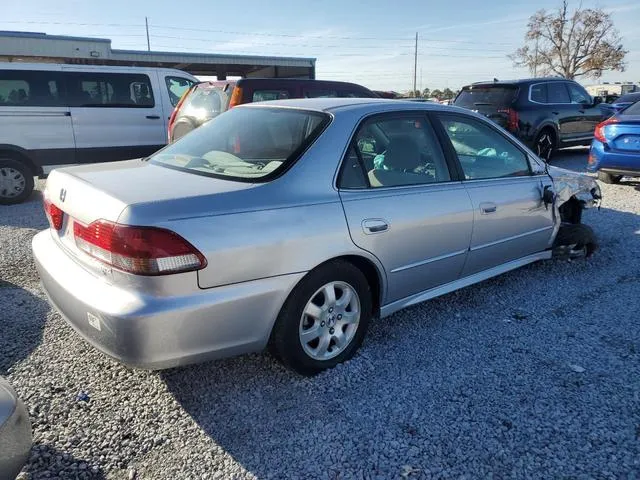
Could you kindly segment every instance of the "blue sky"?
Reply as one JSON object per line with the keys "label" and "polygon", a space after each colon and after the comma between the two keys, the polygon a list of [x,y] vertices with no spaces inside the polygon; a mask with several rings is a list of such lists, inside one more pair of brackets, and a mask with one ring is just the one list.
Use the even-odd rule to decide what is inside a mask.
{"label": "blue sky", "polygon": [[[284,0],[258,0],[199,2],[157,0],[129,1],[121,0],[97,1],[93,0],[53,2],[49,0],[5,0],[0,18],[0,30],[35,31],[56,34],[103,37],[112,39],[112,48],[146,49],[144,17],[149,17],[152,50],[191,51],[317,57],[317,77],[354,81],[375,89],[409,90],[413,81],[413,53],[415,32],[419,34],[418,63],[418,86],[434,88],[456,87],[477,80],[528,76],[528,71],[514,68],[506,56],[522,44],[528,17],[540,8],[555,9],[561,0],[540,0],[526,4],[509,0],[480,1],[464,0],[432,2],[409,0],[326,0],[319,2]],[[627,72],[605,73],[601,81],[640,81],[640,0],[582,0],[585,7],[600,7],[611,12],[627,51]],[[595,83],[591,80],[581,80],[584,84]]]}

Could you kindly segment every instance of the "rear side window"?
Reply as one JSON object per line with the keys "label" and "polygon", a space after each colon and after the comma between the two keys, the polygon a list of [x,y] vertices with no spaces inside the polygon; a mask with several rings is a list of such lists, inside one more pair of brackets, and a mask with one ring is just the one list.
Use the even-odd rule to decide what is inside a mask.
{"label": "rear side window", "polygon": [[239,107],[226,112],[150,157],[152,163],[191,173],[248,182],[263,181],[276,175],[297,159],[301,152],[316,139],[331,119],[327,114],[294,109],[253,107]]}
{"label": "rear side window", "polygon": [[327,97],[331,98],[338,97],[338,92],[334,90],[324,89],[308,89],[304,91],[304,98],[327,98]]}
{"label": "rear side window", "polygon": [[470,109],[480,106],[491,106],[502,107],[509,106],[515,101],[518,90],[517,86],[491,85],[474,86],[464,87],[454,102],[454,105]]}
{"label": "rear side window", "polygon": [[63,106],[65,102],[62,96],[63,90],[60,73],[51,71],[13,70],[0,70],[0,106],[17,106],[32,107],[45,106]]}
{"label": "rear side window", "polygon": [[288,99],[290,98],[290,94],[288,90],[257,90],[253,92],[252,101],[253,102],[270,101],[275,100]]}
{"label": "rear side window", "polygon": [[547,88],[546,84],[535,84],[530,87],[530,97],[531,101],[539,103],[547,103]]}
{"label": "rear side window", "polygon": [[166,76],[165,81],[171,104],[175,107],[183,95],[195,82],[189,79],[181,77],[173,76]]}
{"label": "rear side window", "polygon": [[547,95],[549,104],[558,104],[571,103],[570,99],[569,94],[566,87],[564,82],[551,82],[547,84]]}
{"label": "rear side window", "polygon": [[143,74],[131,74],[88,72],[80,73],[66,73],[68,91],[72,107],[102,107],[153,108],[155,104],[153,93],[149,77]]}

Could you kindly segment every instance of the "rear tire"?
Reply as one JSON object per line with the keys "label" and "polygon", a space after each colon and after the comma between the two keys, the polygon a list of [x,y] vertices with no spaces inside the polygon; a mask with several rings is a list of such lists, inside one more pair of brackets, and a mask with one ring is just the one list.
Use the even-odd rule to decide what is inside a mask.
{"label": "rear tire", "polygon": [[546,162],[549,163],[551,158],[557,149],[557,145],[555,133],[549,128],[544,128],[538,135],[534,143],[534,150],[538,156]]}
{"label": "rear tire", "polygon": [[341,259],[323,265],[312,271],[294,288],[281,310],[271,335],[270,347],[275,357],[286,366],[303,375],[313,375],[350,359],[361,345],[366,333],[372,314],[372,292],[364,274],[357,267]]}
{"label": "rear tire", "polygon": [[18,160],[6,156],[0,158],[0,204],[7,205],[20,203],[27,199],[31,194],[34,188],[34,174],[29,166]]}
{"label": "rear tire", "polygon": [[622,175],[614,175],[606,172],[598,171],[598,179],[604,183],[609,184],[615,184],[619,183],[622,178]]}
{"label": "rear tire", "polygon": [[596,235],[590,226],[583,224],[562,224],[559,230],[553,245],[554,250],[564,247],[570,247],[570,251],[583,251],[585,259],[590,257],[599,247]]}

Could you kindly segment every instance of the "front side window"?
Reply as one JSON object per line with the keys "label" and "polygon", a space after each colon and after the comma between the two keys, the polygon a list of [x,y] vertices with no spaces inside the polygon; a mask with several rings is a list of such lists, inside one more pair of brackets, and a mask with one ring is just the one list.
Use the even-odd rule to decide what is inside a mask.
{"label": "front side window", "polygon": [[245,107],[233,109],[224,113],[150,157],[152,163],[191,173],[241,181],[259,181],[275,175],[289,164],[295,161],[301,152],[316,139],[330,120],[329,116],[323,113],[281,108]]}
{"label": "front side window", "polygon": [[471,180],[525,176],[530,175],[530,167],[525,154],[502,135],[491,127],[471,118],[442,115],[441,123],[447,134],[457,155],[466,179]]}
{"label": "front side window", "polygon": [[0,106],[22,106],[27,107],[50,106],[64,106],[64,100],[60,96],[60,92],[62,88],[59,72],[47,71],[17,70],[2,70],[0,73]]}
{"label": "front side window", "polygon": [[569,95],[566,87],[564,82],[551,82],[547,84],[547,95],[549,104],[560,104],[571,103]]}
{"label": "front side window", "polygon": [[568,83],[567,85],[572,103],[576,103],[580,104],[587,105],[592,103],[590,96],[581,88],[574,84]]}
{"label": "front side window", "polygon": [[423,116],[407,115],[406,116],[376,117],[365,122],[359,129],[353,143],[357,157],[350,155],[351,167],[356,159],[367,176],[369,184],[373,188],[426,184],[449,181],[451,179],[444,155],[432,127]]}
{"label": "front side window", "polygon": [[253,102],[269,101],[285,99],[289,99],[291,94],[286,90],[257,90],[253,92],[252,101]]}
{"label": "front side window", "polygon": [[71,106],[78,107],[113,107],[140,108],[153,108],[155,104],[152,87],[148,76],[143,74],[131,74],[88,72],[80,73],[67,73],[67,86],[71,101]]}
{"label": "front side window", "polygon": [[175,107],[183,95],[189,88],[195,84],[195,82],[189,79],[181,77],[171,76],[166,76],[165,81],[171,104]]}

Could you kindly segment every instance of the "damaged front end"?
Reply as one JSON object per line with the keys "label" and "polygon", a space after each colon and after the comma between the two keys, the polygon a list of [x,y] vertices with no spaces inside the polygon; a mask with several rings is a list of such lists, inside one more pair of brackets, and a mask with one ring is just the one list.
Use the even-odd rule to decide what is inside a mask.
{"label": "damaged front end", "polygon": [[597,247],[595,236],[590,227],[581,224],[582,213],[585,208],[600,207],[602,199],[601,189],[595,179],[589,176],[554,166],[547,166],[547,171],[553,181],[553,195],[549,200],[553,204],[554,220],[554,232],[549,246],[553,248],[554,256],[572,258],[580,256],[590,256]]}

